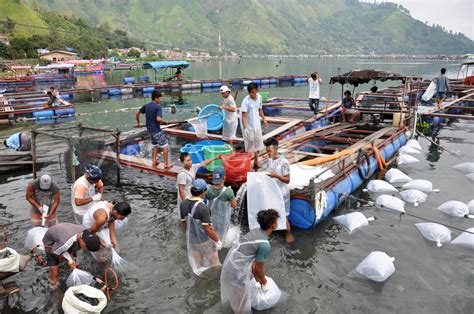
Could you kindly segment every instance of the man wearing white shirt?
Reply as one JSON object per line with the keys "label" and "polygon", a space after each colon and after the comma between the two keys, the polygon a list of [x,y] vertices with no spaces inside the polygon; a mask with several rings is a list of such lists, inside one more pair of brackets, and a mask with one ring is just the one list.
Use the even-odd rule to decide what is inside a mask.
{"label": "man wearing white shirt", "polygon": [[317,72],[316,72],[311,74],[312,75],[308,78],[309,88],[309,106],[315,115],[317,115],[318,111],[320,95],[320,86],[322,83],[322,81]]}

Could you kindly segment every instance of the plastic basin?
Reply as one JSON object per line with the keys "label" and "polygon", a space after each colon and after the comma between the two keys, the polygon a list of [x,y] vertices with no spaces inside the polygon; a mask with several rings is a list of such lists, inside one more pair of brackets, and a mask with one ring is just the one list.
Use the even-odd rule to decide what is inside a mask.
{"label": "plastic basin", "polygon": [[266,102],[268,99],[270,93],[268,92],[267,92],[262,91],[258,93],[260,94],[262,98],[262,102]]}
{"label": "plastic basin", "polygon": [[207,119],[207,129],[210,131],[215,131],[220,130],[223,126],[224,121],[224,117],[223,110],[219,109],[219,105],[214,104],[210,104],[206,106],[199,112],[198,117]]}
{"label": "plastic basin", "polygon": [[[204,159],[207,160],[215,157],[221,154],[222,155],[230,154],[233,150],[233,147],[227,144],[223,144],[225,145],[215,145],[207,146],[202,149],[204,155]],[[219,167],[223,167],[222,159],[218,159],[207,166],[206,167],[209,171],[213,171],[215,168]]]}
{"label": "plastic basin", "polygon": [[225,171],[226,177],[226,181],[231,182],[245,182],[247,177],[247,173],[250,172],[253,155],[252,153],[248,153],[232,152],[232,153],[222,156],[222,161]]}

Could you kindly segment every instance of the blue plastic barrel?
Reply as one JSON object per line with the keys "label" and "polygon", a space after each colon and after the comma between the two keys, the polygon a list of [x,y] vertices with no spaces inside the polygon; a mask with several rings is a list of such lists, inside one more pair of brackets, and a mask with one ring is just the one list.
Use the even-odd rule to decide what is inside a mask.
{"label": "blue plastic barrel", "polygon": [[291,199],[290,208],[291,208],[289,218],[290,224],[298,228],[307,229],[311,228],[316,223],[315,211],[312,207],[308,201],[299,199]]}
{"label": "blue plastic barrel", "polygon": [[73,95],[71,94],[61,94],[60,97],[64,100],[71,100],[73,97]]}
{"label": "blue plastic barrel", "polygon": [[239,88],[241,85],[241,81],[239,80],[232,80],[231,82],[231,86],[234,88]]}
{"label": "blue plastic barrel", "polygon": [[138,79],[139,82],[146,82],[150,81],[150,80],[149,76],[140,76]]}
{"label": "blue plastic barrel", "polygon": [[75,110],[74,108],[68,108],[64,109],[56,109],[55,111],[55,115],[57,116],[70,115],[74,115],[76,111]]}
{"label": "blue plastic barrel", "polygon": [[277,84],[278,83],[277,79],[269,79],[269,84]]}
{"label": "blue plastic barrel", "polygon": [[202,84],[202,88],[204,89],[211,88],[213,87],[212,82],[205,82],[203,83]]}
{"label": "blue plastic barrel", "polygon": [[113,95],[121,95],[121,90],[118,88],[111,88],[108,90],[108,94],[112,96]]}
{"label": "blue plastic barrel", "polygon": [[210,131],[214,131],[219,130],[223,127],[224,117],[223,110],[221,110],[219,105],[214,104],[210,104],[206,106],[199,112],[198,117],[201,118],[206,118],[207,120],[207,129]]}
{"label": "blue plastic barrel", "polygon": [[143,89],[143,93],[151,93],[156,89],[153,87],[144,87]]}
{"label": "blue plastic barrel", "polygon": [[54,116],[54,111],[52,110],[46,110],[42,111],[37,111],[32,113],[33,117],[39,118],[46,117],[50,117]]}
{"label": "blue plastic barrel", "polygon": [[252,80],[252,83],[254,83],[258,85],[261,85],[262,83],[260,79],[256,79]]}
{"label": "blue plastic barrel", "polygon": [[221,87],[222,85],[222,83],[220,82],[212,82],[211,85],[212,83],[212,87]]}
{"label": "blue plastic barrel", "polygon": [[123,83],[126,84],[134,84],[136,81],[134,77],[124,77],[123,79]]}

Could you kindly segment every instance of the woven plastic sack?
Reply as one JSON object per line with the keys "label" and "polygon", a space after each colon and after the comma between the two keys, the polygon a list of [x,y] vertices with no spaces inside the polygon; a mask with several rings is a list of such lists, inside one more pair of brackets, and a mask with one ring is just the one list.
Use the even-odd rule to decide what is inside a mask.
{"label": "woven plastic sack", "polygon": [[472,182],[474,182],[474,173],[469,173],[471,174],[466,174],[465,177],[467,178]]}
{"label": "woven plastic sack", "polygon": [[276,305],[279,301],[281,297],[281,291],[276,284],[272,278],[266,276],[267,284],[269,287],[268,291],[263,291],[261,284],[256,282],[254,277],[250,283],[250,289],[251,307],[257,311],[261,311],[269,309]]}
{"label": "woven plastic sack", "polygon": [[358,212],[353,212],[355,213],[350,213],[345,215],[341,215],[333,218],[336,222],[344,227],[348,232],[350,234],[354,231],[359,228],[365,227],[369,225],[369,221],[373,221],[376,219],[373,217],[366,218],[362,213]]}
{"label": "woven plastic sack", "polygon": [[376,203],[377,205],[381,206],[386,209],[403,213],[405,213],[405,209],[404,208],[405,202],[398,198],[393,196],[387,195],[381,195],[377,198]]}
{"label": "woven plastic sack", "polygon": [[21,258],[19,253],[13,249],[8,247],[6,247],[0,250],[0,272],[13,272],[15,273],[20,271],[20,258]]}
{"label": "woven plastic sack", "polygon": [[463,172],[467,174],[470,173],[474,173],[474,162],[465,162],[467,163],[463,163],[453,166],[452,168],[461,172]]}
{"label": "woven plastic sack", "polygon": [[414,226],[419,230],[423,237],[430,241],[436,242],[437,247],[441,247],[443,243],[447,243],[451,241],[451,231],[446,227],[442,225],[435,223],[419,223]]}
{"label": "woven plastic sack", "polygon": [[397,164],[400,165],[404,165],[413,164],[418,162],[420,161],[416,158],[410,155],[406,154],[399,154],[398,158],[397,159]]}
{"label": "woven plastic sack", "polygon": [[470,228],[468,229],[452,241],[451,244],[462,246],[467,248],[474,249],[474,228]]}
{"label": "woven plastic sack", "polygon": [[386,172],[385,175],[385,180],[387,180],[390,184],[405,183],[412,181],[412,178],[411,178],[407,175],[398,169],[394,168],[392,168]]}
{"label": "woven plastic sack", "polygon": [[107,303],[107,298],[105,294],[100,290],[96,288],[86,285],[77,286],[71,287],[67,290],[65,294],[62,302],[62,306],[64,313],[69,314],[99,313],[106,307]]}
{"label": "woven plastic sack", "polygon": [[43,241],[42,241],[44,236],[48,229],[44,227],[35,227],[31,229],[27,232],[27,233],[24,246],[28,251],[32,250],[34,247],[36,253],[45,253],[44,248]]}
{"label": "woven plastic sack", "polygon": [[430,101],[436,93],[437,87],[436,83],[433,81],[431,81],[428,87],[425,91],[422,96],[422,100],[426,102]]}
{"label": "woven plastic sack", "polygon": [[373,251],[356,267],[356,271],[361,275],[368,279],[378,282],[384,282],[395,272],[395,268],[393,263],[395,258],[389,256],[384,252],[377,251]]}
{"label": "woven plastic sack", "polygon": [[91,285],[94,281],[93,275],[86,271],[80,269],[74,268],[76,269],[73,269],[66,282],[66,283],[68,287],[84,285]]}
{"label": "woven plastic sack", "polygon": [[451,200],[444,203],[438,207],[438,211],[439,210],[446,214],[457,217],[464,217],[469,214],[469,210],[468,205],[462,202],[458,201]]}
{"label": "woven plastic sack", "polygon": [[367,190],[374,193],[385,193],[398,192],[398,190],[393,186],[389,183],[382,180],[371,180],[367,185]]}
{"label": "woven plastic sack", "polygon": [[432,183],[430,181],[419,179],[418,179],[410,181],[402,186],[402,190],[408,190],[413,189],[418,190],[422,192],[428,193],[433,192],[439,192],[439,189],[433,189]]}
{"label": "woven plastic sack", "polygon": [[469,214],[472,214],[470,215],[474,214],[474,198],[473,200],[469,201],[467,205],[469,210]]}
{"label": "woven plastic sack", "polygon": [[411,155],[416,154],[420,154],[422,153],[418,150],[412,147],[404,146],[402,146],[399,150],[398,152],[401,154],[407,154]]}
{"label": "woven plastic sack", "polygon": [[423,192],[413,189],[409,190],[405,190],[400,192],[400,194],[402,198],[405,202],[412,203],[416,207],[420,204],[425,202],[428,196],[428,195]]}
{"label": "woven plastic sack", "polygon": [[405,145],[406,147],[410,147],[418,150],[421,151],[422,149],[421,145],[419,144],[417,140],[413,139],[409,139]]}

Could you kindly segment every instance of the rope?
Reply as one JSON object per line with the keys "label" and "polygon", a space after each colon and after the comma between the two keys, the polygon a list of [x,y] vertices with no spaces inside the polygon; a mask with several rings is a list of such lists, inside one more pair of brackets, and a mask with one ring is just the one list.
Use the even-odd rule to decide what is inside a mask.
{"label": "rope", "polygon": [[[104,272],[104,280],[103,280],[99,277],[94,277],[94,280],[98,283],[103,285],[104,286],[100,289],[105,292],[107,297],[108,302],[111,298],[110,293],[110,291],[114,291],[118,289],[119,285],[118,280],[118,276],[116,272],[111,268],[107,267]],[[112,288],[109,284],[109,282],[108,275],[110,273],[112,274],[115,281],[115,284]]]}

